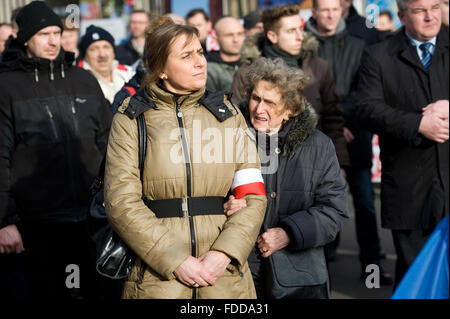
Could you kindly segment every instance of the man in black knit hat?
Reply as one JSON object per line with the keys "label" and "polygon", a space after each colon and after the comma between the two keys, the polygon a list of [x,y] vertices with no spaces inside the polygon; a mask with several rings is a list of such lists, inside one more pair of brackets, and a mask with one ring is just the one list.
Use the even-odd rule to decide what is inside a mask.
{"label": "man in black knit hat", "polygon": [[62,24],[60,19],[45,2],[35,1],[23,7],[16,18],[19,28],[17,38],[9,42],[0,65],[0,255],[25,253],[25,276],[29,289],[29,297],[35,299],[76,299],[86,297],[94,268],[90,263],[86,221],[89,202],[89,187],[98,171],[106,146],[111,119],[107,103],[95,78],[86,71],[73,66],[74,54],[64,51],[61,47]]}
{"label": "man in black knit hat", "polygon": [[115,48],[113,36],[106,30],[96,26],[92,25],[87,28],[86,32],[81,39],[79,46],[80,58],[78,65],[91,72],[98,81],[106,99],[112,104],[115,94],[128,82],[135,73],[131,66],[119,64],[115,57]]}

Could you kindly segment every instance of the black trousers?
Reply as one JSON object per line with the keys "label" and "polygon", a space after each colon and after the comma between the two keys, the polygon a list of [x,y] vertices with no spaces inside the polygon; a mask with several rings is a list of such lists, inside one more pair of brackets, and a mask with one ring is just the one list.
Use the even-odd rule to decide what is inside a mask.
{"label": "black trousers", "polygon": [[0,254],[0,300],[5,301],[20,300],[24,300],[27,295],[27,289],[24,276],[24,254],[23,253],[19,254]]}
{"label": "black trousers", "polygon": [[395,274],[394,291],[398,285],[405,274],[414,261],[429,237],[432,231],[426,230],[392,230],[393,240],[397,256]]}
{"label": "black trousers", "polygon": [[93,260],[90,253],[87,226],[87,222],[75,222],[71,223],[24,223],[20,227],[24,245],[25,277],[28,287],[28,299],[56,299],[65,300],[93,298],[93,289],[95,270]]}

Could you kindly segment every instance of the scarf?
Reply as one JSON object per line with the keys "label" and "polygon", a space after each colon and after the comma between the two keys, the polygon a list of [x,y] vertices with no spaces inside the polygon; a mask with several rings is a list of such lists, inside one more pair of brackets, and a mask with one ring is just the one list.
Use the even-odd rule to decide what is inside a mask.
{"label": "scarf", "polygon": [[276,46],[274,45],[266,38],[264,44],[263,51],[263,55],[268,58],[273,59],[277,58],[281,58],[286,62],[288,66],[298,68],[300,67],[300,62],[301,52],[297,55],[292,55],[282,50]]}

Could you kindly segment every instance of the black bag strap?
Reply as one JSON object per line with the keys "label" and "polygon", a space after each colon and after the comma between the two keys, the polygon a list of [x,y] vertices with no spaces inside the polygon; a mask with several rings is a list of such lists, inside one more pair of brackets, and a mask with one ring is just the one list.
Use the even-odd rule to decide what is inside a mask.
{"label": "black bag strap", "polygon": [[146,123],[144,115],[144,113],[141,113],[137,118],[138,135],[139,155],[139,163],[140,175],[141,183],[143,183],[143,177],[144,163],[146,155],[147,149],[147,136]]}
{"label": "black bag strap", "polygon": [[[140,113],[136,119],[137,120],[138,134],[139,157],[139,161],[140,177],[142,183],[143,181],[143,171],[147,148],[147,136],[146,123],[145,118],[143,113]],[[99,172],[93,183],[90,187],[89,191],[92,197],[99,191],[100,191],[103,185],[104,179],[106,160],[106,153],[105,151],[99,170]]]}

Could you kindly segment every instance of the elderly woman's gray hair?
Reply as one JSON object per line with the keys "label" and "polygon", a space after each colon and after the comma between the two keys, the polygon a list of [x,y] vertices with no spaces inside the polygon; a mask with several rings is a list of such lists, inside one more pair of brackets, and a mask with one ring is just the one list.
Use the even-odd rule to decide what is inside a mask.
{"label": "elderly woman's gray hair", "polygon": [[294,117],[303,112],[306,106],[307,102],[303,91],[308,79],[301,69],[289,67],[281,58],[274,59],[274,60],[262,57],[260,57],[252,63],[248,70],[246,77],[246,84],[244,88],[246,97],[250,97],[255,86],[260,81],[266,81],[273,84],[280,92],[286,109],[290,111],[291,117]]}

